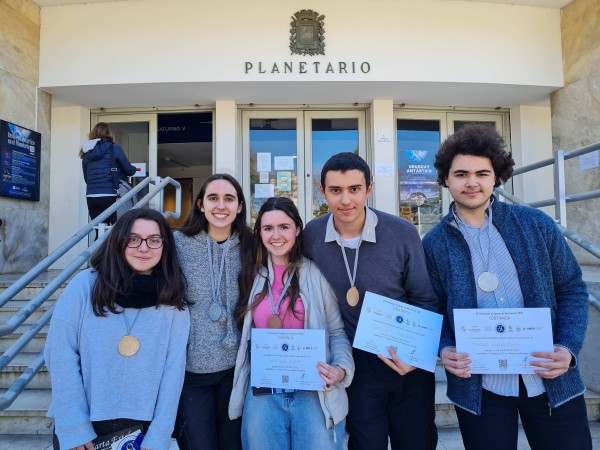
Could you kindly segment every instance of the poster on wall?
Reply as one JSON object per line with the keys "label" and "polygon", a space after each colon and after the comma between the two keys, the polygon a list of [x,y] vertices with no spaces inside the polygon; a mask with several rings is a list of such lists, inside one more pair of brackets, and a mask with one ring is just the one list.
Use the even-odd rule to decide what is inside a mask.
{"label": "poster on wall", "polygon": [[0,195],[7,197],[33,201],[39,201],[40,189],[40,166],[41,144],[41,134],[34,131],[6,121],[0,120],[0,166],[2,170],[2,182],[0,188]]}
{"label": "poster on wall", "polygon": [[437,199],[439,196],[439,186],[437,183],[437,172],[434,166],[434,162],[436,151],[423,149],[404,149],[399,158],[399,173],[401,181],[400,192],[400,201],[412,201],[418,206],[422,205],[426,199]]}

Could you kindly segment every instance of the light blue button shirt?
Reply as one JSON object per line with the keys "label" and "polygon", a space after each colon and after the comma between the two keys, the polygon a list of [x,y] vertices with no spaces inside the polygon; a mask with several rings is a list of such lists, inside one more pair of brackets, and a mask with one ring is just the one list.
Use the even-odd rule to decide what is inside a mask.
{"label": "light blue button shirt", "polygon": [[[511,256],[499,232],[492,222],[492,210],[488,207],[486,222],[479,228],[467,224],[454,210],[455,221],[452,223],[460,230],[469,246],[475,279],[487,269],[499,278],[499,286],[492,292],[485,292],[477,285],[477,303],[479,308],[524,308],[524,301],[518,278],[517,272]],[[511,374],[482,375],[483,388],[498,395],[518,397],[519,393],[519,375]],[[545,392],[541,377],[536,374],[521,374],[529,397],[537,396]]]}

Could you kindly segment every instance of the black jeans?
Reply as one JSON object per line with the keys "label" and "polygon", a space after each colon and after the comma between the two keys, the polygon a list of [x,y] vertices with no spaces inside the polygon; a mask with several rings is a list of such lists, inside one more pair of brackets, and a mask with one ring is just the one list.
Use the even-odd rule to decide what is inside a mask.
{"label": "black jeans", "polygon": [[[144,432],[146,431],[150,423],[131,419],[114,419],[110,420],[98,421],[91,422],[95,432],[99,437],[111,434],[124,429],[143,423],[144,425]],[[60,450],[60,447],[57,435],[54,432],[53,439],[53,446],[54,450]],[[81,443],[82,445],[86,443]]]}
{"label": "black jeans", "polygon": [[348,450],[388,450],[388,439],[393,450],[434,450],[437,445],[437,429],[435,425],[435,383],[434,374],[417,368],[403,377],[388,367],[375,355],[353,348],[353,355],[356,367],[353,382],[347,389],[349,401],[349,413],[347,417],[347,430],[349,434]]}
{"label": "black jeans", "polygon": [[[91,219],[93,220],[108,208],[116,202],[117,198],[116,196],[107,196],[103,197],[86,197],[88,209],[89,214]],[[117,218],[116,212],[107,218],[104,222],[111,225],[116,222]]]}
{"label": "black jeans", "polygon": [[179,405],[174,435],[181,450],[241,450],[241,418],[231,421],[228,416],[228,406],[232,388],[234,368],[219,372],[206,374],[186,373]]}
{"label": "black jeans", "polygon": [[526,389],[520,376],[519,397],[501,396],[483,389],[482,406],[482,414],[478,416],[459,407],[455,407],[464,444],[466,450],[516,450],[518,438],[518,419],[520,415],[525,434],[532,450],[592,450],[592,442],[583,394],[550,411],[547,393],[528,398]]}

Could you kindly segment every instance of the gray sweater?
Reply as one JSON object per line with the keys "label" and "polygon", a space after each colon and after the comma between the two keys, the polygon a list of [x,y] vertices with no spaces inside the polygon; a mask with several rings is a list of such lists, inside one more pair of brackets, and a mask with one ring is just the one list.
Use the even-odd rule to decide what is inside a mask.
{"label": "gray sweater", "polygon": [[[240,334],[235,325],[234,311],[237,303],[239,290],[237,281],[241,268],[240,246],[237,235],[232,235],[222,245],[210,239],[204,231],[190,238],[177,230],[174,235],[180,265],[186,280],[186,295],[194,304],[190,307],[191,323],[187,352],[187,371],[200,374],[218,372],[234,367],[240,340]],[[212,291],[210,274],[211,266],[208,256],[208,245],[209,241],[212,249],[212,269],[216,285],[219,275],[221,258],[224,251],[226,255],[219,295],[219,301],[226,312],[219,321],[213,321],[209,316],[209,309],[212,302]]]}
{"label": "gray sweater", "polygon": [[[376,242],[363,241],[360,247],[356,283],[360,296],[360,302],[355,308],[346,303],[346,293],[350,285],[341,250],[337,242],[325,242],[326,229],[330,214],[314,219],[307,224],[303,239],[305,256],[314,261],[332,286],[338,299],[347,334],[351,342],[353,341],[365,291],[368,291],[436,312],[438,303],[430,283],[420,238],[414,226],[403,219],[371,209],[377,215],[377,223],[375,228]],[[345,248],[349,266],[353,269],[356,250]]]}

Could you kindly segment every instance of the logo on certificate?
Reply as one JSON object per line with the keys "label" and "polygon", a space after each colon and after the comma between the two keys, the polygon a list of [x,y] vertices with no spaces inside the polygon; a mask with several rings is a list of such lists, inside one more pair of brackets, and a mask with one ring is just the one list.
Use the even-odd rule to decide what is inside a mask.
{"label": "logo on certificate", "polygon": [[287,352],[289,349],[289,347],[287,343],[283,343],[281,347],[284,352]]}
{"label": "logo on certificate", "polygon": [[506,330],[504,325],[500,324],[499,323],[496,327],[496,331],[499,333],[504,333]]}
{"label": "logo on certificate", "polygon": [[395,319],[398,324],[404,323],[403,322],[404,320],[402,316],[401,315],[397,315]]}

